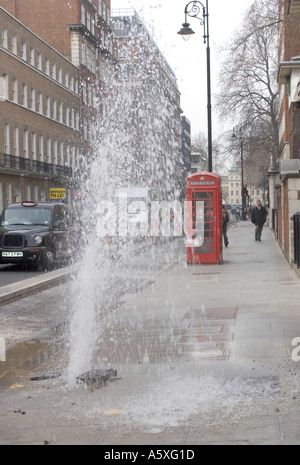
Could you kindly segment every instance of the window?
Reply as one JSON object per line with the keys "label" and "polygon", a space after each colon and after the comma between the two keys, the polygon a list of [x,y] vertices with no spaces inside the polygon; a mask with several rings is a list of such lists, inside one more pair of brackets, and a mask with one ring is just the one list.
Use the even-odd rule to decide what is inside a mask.
{"label": "window", "polygon": [[69,75],[70,74],[66,73],[65,78],[65,87],[68,88],[69,88]]}
{"label": "window", "polygon": [[92,92],[91,85],[89,84],[87,89],[88,93],[88,105],[91,106],[92,104]]}
{"label": "window", "polygon": [[54,160],[54,164],[58,165],[58,144],[57,140],[54,140],[53,150]]}
{"label": "window", "polygon": [[36,133],[34,132],[32,133],[31,142],[32,159],[32,160],[36,161],[37,157],[36,159]]}
{"label": "window", "polygon": [[40,161],[44,162],[44,139],[43,135],[40,135],[39,138],[39,153]]}
{"label": "window", "polygon": [[102,14],[102,0],[98,0],[98,10],[100,17]]}
{"label": "window", "polygon": [[86,65],[86,46],[84,42],[82,42],[82,46],[81,61],[84,66]]}
{"label": "window", "polygon": [[29,60],[31,65],[33,66],[35,65],[34,56],[34,51],[33,47],[30,47],[30,51]]}
{"label": "window", "polygon": [[23,148],[24,158],[28,158],[28,130],[26,129],[24,129],[23,134]]}
{"label": "window", "polygon": [[52,116],[55,121],[57,118],[57,102],[54,98],[53,100],[52,105]]}
{"label": "window", "polygon": [[4,127],[4,153],[6,154],[10,154],[10,128],[9,124],[5,124]]}
{"label": "window", "polygon": [[81,5],[81,23],[85,25],[86,21],[85,20],[85,6],[83,5]]}
{"label": "window", "polygon": [[13,199],[12,198],[12,185],[11,183],[7,183],[6,186],[6,198],[7,204],[8,204],[12,203]]}
{"label": "window", "polygon": [[40,196],[40,201],[42,202],[46,201],[46,192],[44,187],[41,187]]}
{"label": "window", "polygon": [[22,86],[22,105],[27,108],[28,103],[27,98],[27,84],[23,83]]}
{"label": "window", "polygon": [[83,81],[82,86],[82,99],[85,104],[87,103],[87,90],[86,81]]}
{"label": "window", "polygon": [[13,136],[14,152],[14,156],[19,156],[19,129],[18,127],[14,127]]}
{"label": "window", "polygon": [[42,92],[39,92],[38,107],[38,112],[41,114],[43,114],[43,96]]}
{"label": "window", "polygon": [[17,37],[15,36],[13,36],[11,40],[11,49],[14,54],[17,54]]}
{"label": "window", "polygon": [[38,186],[34,186],[34,199],[32,199],[36,202],[38,202],[39,198],[39,188]]}
{"label": "window", "polygon": [[21,46],[21,58],[26,61],[27,55],[27,49],[26,42],[22,41]]}
{"label": "window", "polygon": [[59,118],[59,122],[62,123],[63,123],[63,104],[62,102],[59,106],[59,116],[58,114]]}
{"label": "window", "polygon": [[51,113],[50,104],[50,98],[48,95],[46,98],[46,116],[50,118]]}
{"label": "window", "polygon": [[67,145],[66,152],[66,166],[70,167],[71,166],[70,164],[71,158],[70,145]]}
{"label": "window", "polygon": [[30,97],[31,101],[30,106],[31,110],[35,111],[36,109],[35,91],[35,89],[33,88],[31,88],[31,95]]}
{"label": "window", "polygon": [[50,64],[49,59],[46,59],[45,62],[45,72],[49,77],[50,75]]}
{"label": "window", "polygon": [[71,77],[70,84],[70,90],[74,92],[74,77]]}
{"label": "window", "polygon": [[47,163],[51,164],[51,139],[49,136],[47,139]]}
{"label": "window", "polygon": [[70,110],[68,106],[66,109],[66,125],[69,126],[70,122]]}
{"label": "window", "polygon": [[94,36],[95,34],[95,26],[97,23],[97,15],[95,12],[95,16],[96,17],[92,18],[91,23],[91,31]]}
{"label": "window", "polygon": [[37,66],[40,71],[42,71],[42,57],[41,53],[38,53],[37,60]]}
{"label": "window", "polygon": [[62,72],[62,68],[59,68],[58,75],[58,79],[59,83],[63,84],[62,83],[62,79],[63,73]]}
{"label": "window", "polygon": [[55,81],[56,79],[56,64],[53,64],[52,67],[52,77]]}
{"label": "window", "polygon": [[74,126],[75,124],[75,113],[73,107],[71,110],[71,118],[70,125],[73,129],[75,126]]}
{"label": "window", "polygon": [[87,21],[86,26],[88,30],[91,30],[91,16],[89,12],[87,12]]}
{"label": "window", "polygon": [[31,200],[31,186],[27,184],[26,187],[26,200]]}
{"label": "window", "polygon": [[15,187],[15,202],[17,203],[21,202],[21,192],[20,187],[21,186],[17,185]]}
{"label": "window", "polygon": [[2,45],[4,48],[8,48],[8,34],[7,29],[2,29]]}
{"label": "window", "polygon": [[124,20],[118,20],[114,21],[114,29],[117,30],[123,30],[125,29],[125,25]]}
{"label": "window", "polygon": [[75,148],[73,145],[72,150],[70,163],[70,167],[74,167],[75,161]]}
{"label": "window", "polygon": [[9,99],[9,95],[8,80],[8,76],[7,74],[3,74],[3,98],[7,100]]}
{"label": "window", "polygon": [[15,78],[13,78],[12,85],[12,99],[14,103],[18,103],[18,80]]}
{"label": "window", "polygon": [[63,166],[64,164],[64,144],[62,141],[60,144],[60,165]]}

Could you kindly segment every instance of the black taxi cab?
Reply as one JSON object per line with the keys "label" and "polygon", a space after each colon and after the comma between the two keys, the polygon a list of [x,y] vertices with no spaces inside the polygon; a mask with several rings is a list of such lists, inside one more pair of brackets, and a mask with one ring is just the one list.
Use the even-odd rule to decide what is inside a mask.
{"label": "black taxi cab", "polygon": [[5,208],[1,217],[0,228],[0,264],[17,263],[26,265],[29,264],[37,265],[41,270],[51,270],[55,264],[67,261],[71,257],[70,242],[70,228],[68,210],[65,204],[46,202],[34,202],[28,201],[23,203],[10,204]]}

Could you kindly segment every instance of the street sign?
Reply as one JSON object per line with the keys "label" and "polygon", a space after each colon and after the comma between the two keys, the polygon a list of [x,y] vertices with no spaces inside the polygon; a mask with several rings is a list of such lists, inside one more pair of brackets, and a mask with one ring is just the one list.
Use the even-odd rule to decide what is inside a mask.
{"label": "street sign", "polygon": [[64,188],[51,188],[50,191],[50,200],[59,200],[59,201],[67,199],[66,198],[66,189]]}

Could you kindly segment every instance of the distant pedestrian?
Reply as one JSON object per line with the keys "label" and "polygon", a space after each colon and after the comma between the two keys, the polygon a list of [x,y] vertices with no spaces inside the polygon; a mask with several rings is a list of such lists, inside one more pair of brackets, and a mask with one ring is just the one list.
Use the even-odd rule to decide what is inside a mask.
{"label": "distant pedestrian", "polygon": [[251,218],[252,223],[256,225],[255,234],[255,241],[261,241],[261,237],[263,229],[263,227],[266,221],[267,214],[267,210],[262,205],[260,200],[257,200],[257,203],[256,207],[254,207],[252,211]]}
{"label": "distant pedestrian", "polygon": [[228,247],[229,243],[227,233],[227,224],[229,221],[229,215],[226,209],[225,205],[223,206],[222,207],[222,219],[223,235],[225,247]]}
{"label": "distant pedestrian", "polygon": [[239,221],[240,219],[240,210],[237,206],[236,211],[236,220]]}

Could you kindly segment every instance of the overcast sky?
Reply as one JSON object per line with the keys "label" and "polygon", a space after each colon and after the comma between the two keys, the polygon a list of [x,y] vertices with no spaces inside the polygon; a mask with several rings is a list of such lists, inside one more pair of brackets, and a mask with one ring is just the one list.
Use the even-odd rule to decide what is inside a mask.
{"label": "overcast sky", "polygon": [[[111,0],[111,10],[127,8],[134,8],[144,22],[152,36],[177,76],[178,86],[181,93],[181,106],[192,125],[192,135],[196,135],[200,131],[207,135],[207,127],[206,46],[203,42],[203,27],[197,19],[189,18],[190,26],[196,33],[186,42],[177,34],[184,21],[184,10],[188,1],[184,0]],[[244,12],[255,0],[209,0],[209,29],[211,56],[211,82],[213,95],[218,92],[218,79],[220,58],[218,54],[218,49],[224,42],[228,41],[235,30],[241,23]],[[213,137],[215,137],[225,129],[232,122],[219,122],[214,109],[218,102],[212,96],[213,110],[212,115]],[[201,2],[206,4],[206,0]]]}

